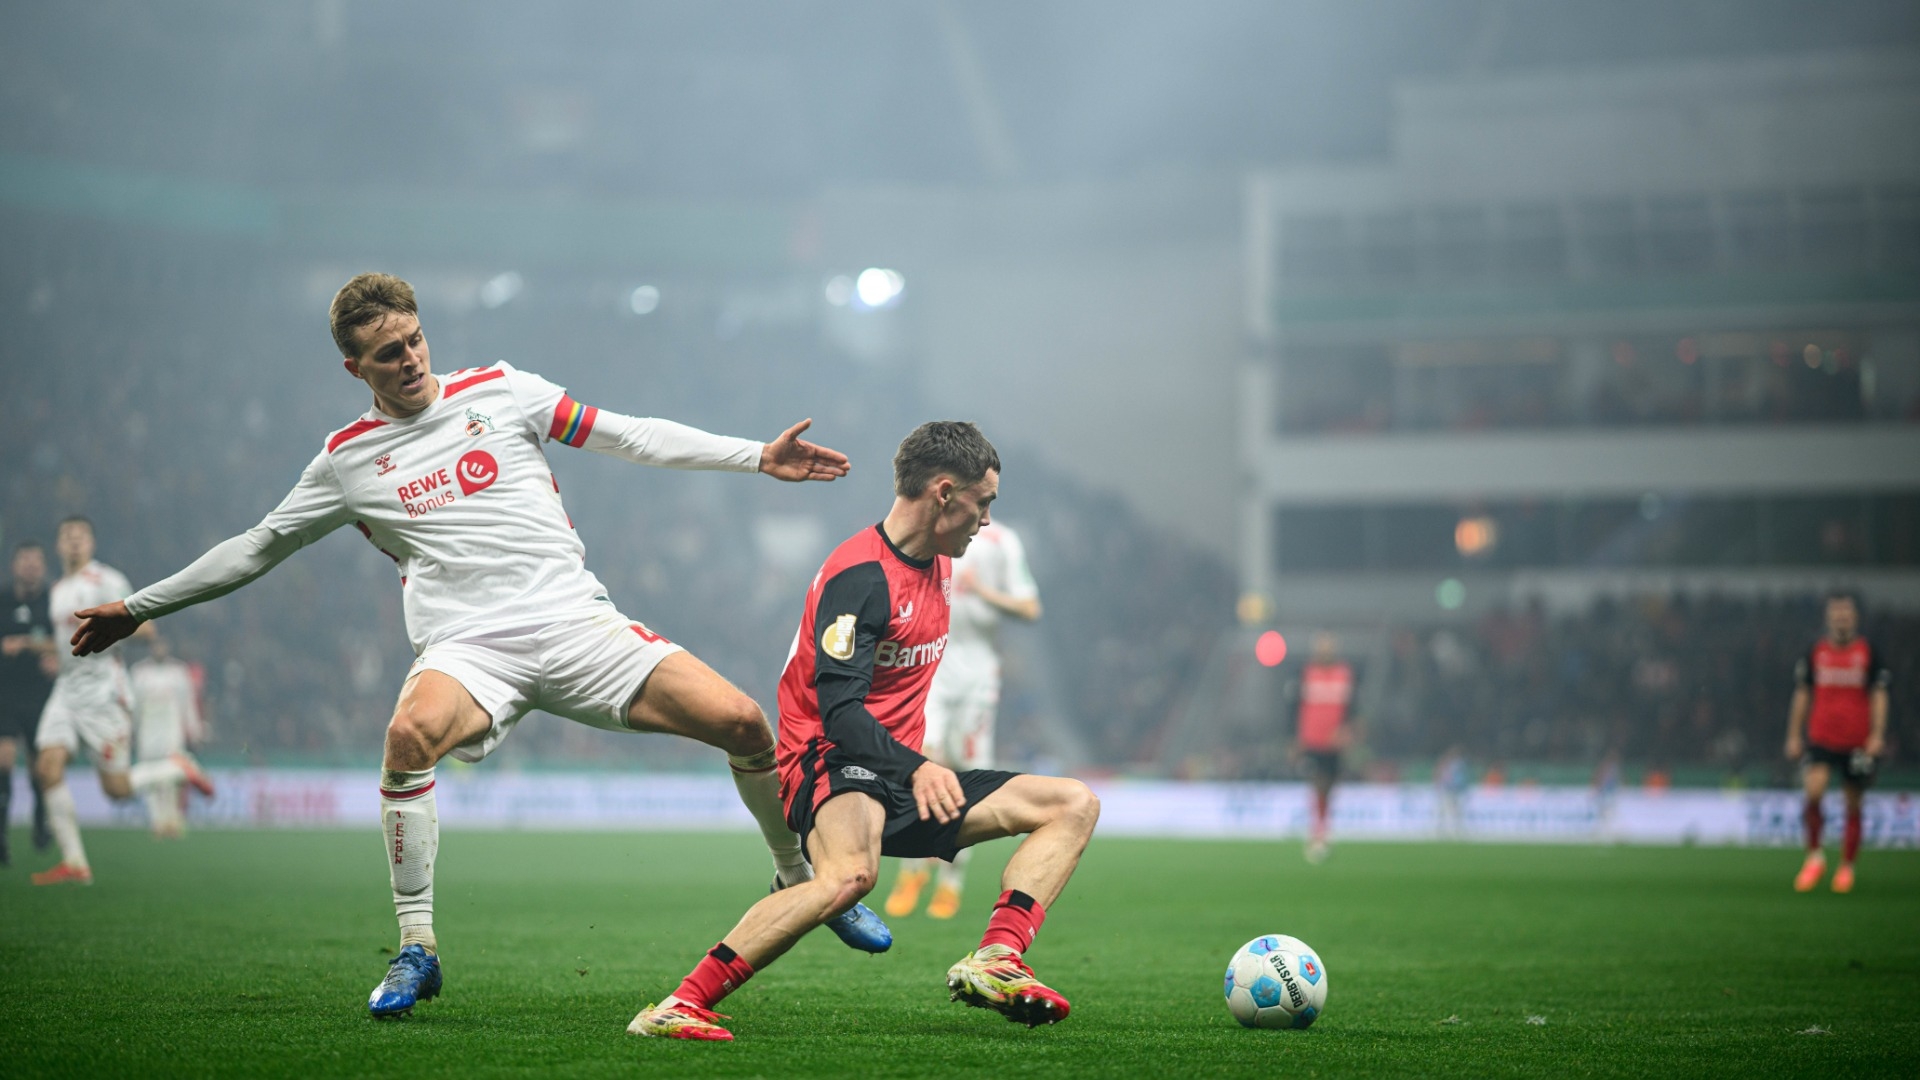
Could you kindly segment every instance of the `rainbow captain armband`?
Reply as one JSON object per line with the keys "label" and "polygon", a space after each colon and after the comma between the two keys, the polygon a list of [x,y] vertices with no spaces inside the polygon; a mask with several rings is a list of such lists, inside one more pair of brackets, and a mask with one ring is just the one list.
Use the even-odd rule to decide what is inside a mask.
{"label": "rainbow captain armband", "polygon": [[597,419],[598,409],[578,402],[569,395],[563,395],[556,406],[548,434],[550,439],[578,448],[583,447]]}

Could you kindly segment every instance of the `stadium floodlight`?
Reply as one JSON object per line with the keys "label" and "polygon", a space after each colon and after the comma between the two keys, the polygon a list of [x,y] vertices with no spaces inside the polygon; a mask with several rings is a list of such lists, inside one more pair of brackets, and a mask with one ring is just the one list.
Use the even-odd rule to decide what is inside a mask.
{"label": "stadium floodlight", "polygon": [[888,306],[895,302],[904,290],[904,278],[898,271],[876,267],[863,270],[855,280],[855,293],[862,306],[869,308],[879,308]]}
{"label": "stadium floodlight", "polygon": [[649,284],[636,287],[629,296],[629,308],[635,315],[644,316],[650,314],[658,308],[661,298],[661,293],[658,287]]}
{"label": "stadium floodlight", "polygon": [[1257,661],[1262,665],[1268,667],[1276,667],[1284,661],[1287,654],[1287,644],[1283,635],[1278,630],[1267,630],[1256,639],[1255,654]]}
{"label": "stadium floodlight", "polygon": [[852,301],[855,290],[854,279],[846,275],[837,275],[825,282],[824,295],[828,303],[836,307],[845,307]]}
{"label": "stadium floodlight", "polygon": [[483,284],[479,291],[479,300],[487,309],[496,309],[511,301],[521,293],[524,287],[524,279],[516,272],[508,271],[495,276]]}
{"label": "stadium floodlight", "polygon": [[1498,545],[1498,524],[1491,516],[1479,515],[1462,518],[1455,527],[1454,538],[1457,550],[1463,557],[1474,558],[1488,554]]}

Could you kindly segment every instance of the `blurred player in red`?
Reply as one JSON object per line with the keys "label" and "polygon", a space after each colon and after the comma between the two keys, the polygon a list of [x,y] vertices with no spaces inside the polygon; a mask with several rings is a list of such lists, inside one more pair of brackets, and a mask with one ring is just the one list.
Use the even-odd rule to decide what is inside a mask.
{"label": "blurred player in red", "polygon": [[1880,656],[1858,632],[1860,614],[1857,599],[1845,593],[1829,596],[1825,609],[1826,634],[1798,664],[1785,750],[1788,758],[1802,762],[1807,855],[1793,885],[1801,893],[1815,888],[1824,872],[1822,799],[1836,770],[1844,783],[1846,815],[1841,864],[1830,883],[1834,892],[1849,893],[1854,883],[1854,864],[1862,836],[1862,802],[1883,749],[1889,708],[1889,672]]}
{"label": "blurred player in red", "polygon": [[1339,774],[1342,754],[1352,743],[1348,720],[1356,683],[1354,667],[1340,657],[1337,638],[1326,632],[1314,636],[1312,655],[1301,676],[1295,753],[1308,765],[1314,795],[1312,828],[1304,852],[1309,862],[1322,862],[1327,854],[1331,794]]}
{"label": "blurred player in red", "polygon": [[639,1012],[627,1030],[636,1035],[712,1041],[732,1040],[712,1007],[833,915],[847,909],[876,885],[880,856],[951,859],[958,850],[1001,837],[1026,834],[1002,874],[1002,890],[979,947],[948,969],[950,997],[1033,1026],[1065,1019],[1069,1002],[1037,980],[1022,958],[1077,865],[1098,817],[1098,800],[1080,781],[980,769],[957,773],[922,755],[927,693],[948,641],[953,593],[950,560],[965,554],[998,492],[999,458],[972,423],[936,422],[922,425],[903,441],[894,462],[896,499],[885,520],[839,545],[816,576],[780,686],[779,766],[788,819],[814,861],[815,880],[778,891],[757,903],[666,999]]}

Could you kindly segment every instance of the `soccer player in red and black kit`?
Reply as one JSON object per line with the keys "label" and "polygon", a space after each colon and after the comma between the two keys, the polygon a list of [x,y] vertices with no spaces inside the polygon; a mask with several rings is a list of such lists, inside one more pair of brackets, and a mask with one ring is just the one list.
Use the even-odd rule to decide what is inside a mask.
{"label": "soccer player in red and black kit", "polygon": [[1873,779],[1876,758],[1883,752],[1889,705],[1889,671],[1873,647],[1858,634],[1859,606],[1853,595],[1837,594],[1828,597],[1825,610],[1826,634],[1796,666],[1796,686],[1790,710],[1786,755],[1803,763],[1807,855],[1793,885],[1797,891],[1812,891],[1826,870],[1821,840],[1823,822],[1822,799],[1835,770],[1844,782],[1846,815],[1841,864],[1831,880],[1833,892],[1848,893],[1854,884],[1854,864],[1862,835],[1862,804],[1865,791]]}
{"label": "soccer player in red and black kit", "polygon": [[839,545],[815,578],[779,691],[780,729],[778,761],[789,824],[803,839],[814,865],[815,879],[778,890],[756,904],[665,1001],[642,1010],[627,1029],[632,1034],[716,1041],[732,1039],[712,1007],[825,920],[847,909],[875,886],[880,856],[950,859],[958,850],[1001,837],[1026,834],[1002,875],[1003,890],[979,947],[948,970],[951,999],[990,1009],[1030,1026],[1062,1020],[1070,1009],[1065,998],[1039,982],[1021,958],[1076,867],[1098,819],[1098,799],[1080,781],[981,769],[955,773],[920,754],[928,689],[947,642],[951,601],[950,558],[961,556],[989,516],[1000,474],[997,452],[972,423],[932,422],[910,433],[894,458],[896,500],[884,521]]}
{"label": "soccer player in red and black kit", "polygon": [[1327,856],[1331,795],[1341,767],[1341,754],[1352,742],[1347,722],[1356,683],[1355,668],[1339,655],[1338,641],[1331,633],[1315,634],[1312,656],[1302,672],[1297,720],[1296,754],[1309,765],[1314,799],[1311,829],[1304,852],[1308,862],[1321,863]]}

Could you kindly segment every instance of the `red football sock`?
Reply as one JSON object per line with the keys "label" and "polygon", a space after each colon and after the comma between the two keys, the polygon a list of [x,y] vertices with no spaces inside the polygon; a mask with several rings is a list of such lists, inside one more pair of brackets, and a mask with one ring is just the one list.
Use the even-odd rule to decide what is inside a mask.
{"label": "red football sock", "polygon": [[1863,825],[1861,809],[1849,808],[1846,815],[1843,838],[1843,864],[1853,864],[1862,839]]}
{"label": "red football sock", "polygon": [[754,968],[722,941],[708,952],[672,995],[679,1001],[703,1009],[708,1009],[745,983],[754,973]]}
{"label": "red football sock", "polygon": [[1018,890],[1008,890],[1002,894],[994,907],[988,928],[980,943],[981,949],[993,944],[1006,945],[1019,954],[1029,947],[1045,919],[1045,910],[1034,898]]}
{"label": "red football sock", "polygon": [[1806,799],[1803,817],[1805,824],[1807,850],[1811,852],[1820,850],[1823,819],[1821,803],[1819,799]]}

